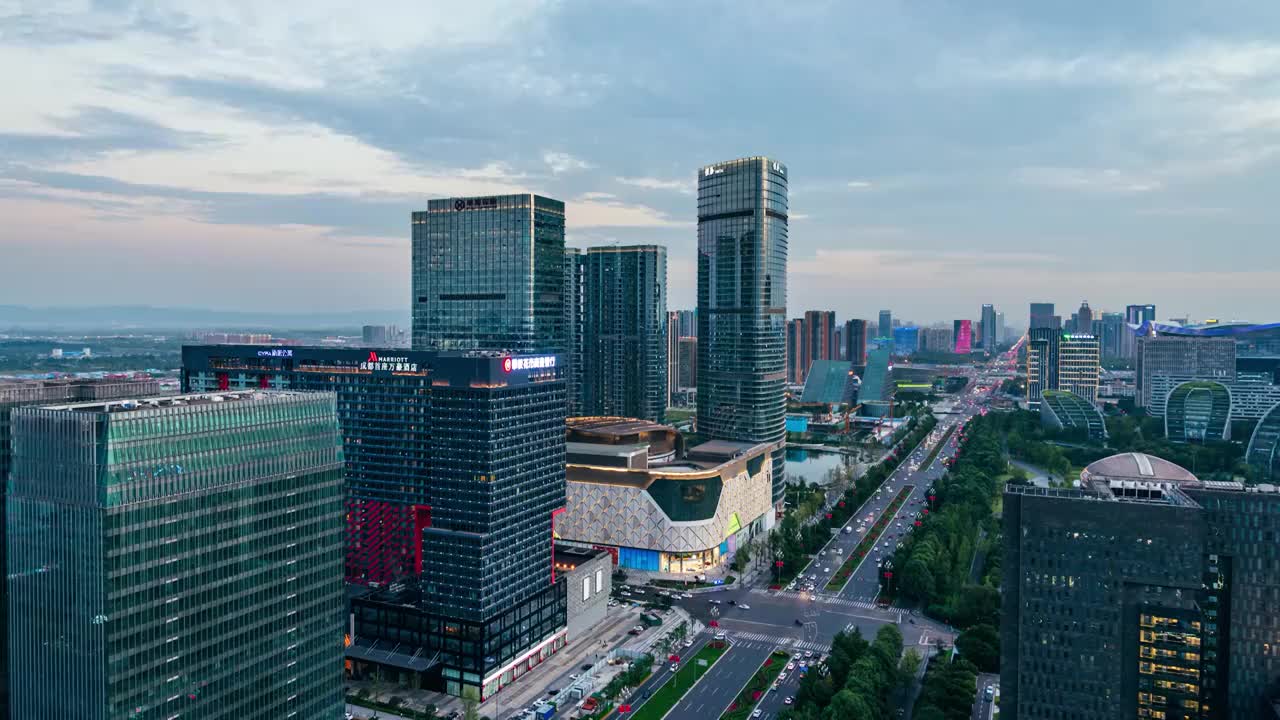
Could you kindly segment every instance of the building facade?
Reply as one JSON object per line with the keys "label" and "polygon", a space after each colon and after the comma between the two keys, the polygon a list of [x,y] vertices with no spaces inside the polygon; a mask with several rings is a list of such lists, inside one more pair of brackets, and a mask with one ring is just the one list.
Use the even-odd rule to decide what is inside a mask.
{"label": "building facade", "polygon": [[843,358],[852,364],[860,366],[866,364],[868,332],[868,321],[860,319],[852,319],[845,322],[845,352]]}
{"label": "building facade", "polygon": [[1053,303],[1030,303],[1030,308],[1029,329],[1049,329],[1058,330],[1060,326],[1058,316],[1055,315],[1055,308]]}
{"label": "building facade", "polygon": [[428,210],[412,213],[412,349],[449,351],[490,350],[523,353],[564,353],[567,347],[564,300],[565,265],[564,202],[532,194],[428,200]]}
{"label": "building facade", "polygon": [[769,446],[715,440],[687,450],[680,435],[673,428],[624,418],[579,418],[569,420],[567,449],[568,487],[566,510],[557,523],[557,531],[564,544],[608,550],[622,568],[683,575],[702,573],[730,559],[738,547],[772,527],[772,466]]}
{"label": "building facade", "polygon": [[561,544],[556,548],[555,565],[557,573],[565,576],[567,603],[567,642],[572,643],[581,639],[595,639],[592,630],[604,620],[612,587],[613,562],[611,553],[594,549],[588,550]]}
{"label": "building facade", "polygon": [[[257,346],[184,346],[183,387],[207,391],[250,388],[336,391],[346,467],[346,577],[349,582],[368,585],[414,584],[418,607],[411,616],[435,618],[421,636],[426,657],[440,656],[425,684],[433,688],[477,698],[488,697],[513,679],[507,665],[563,644],[563,588],[555,588],[551,544],[554,515],[564,506],[563,431],[566,403],[560,358],[483,352],[453,353],[355,350],[299,347],[286,350]],[[511,634],[500,629],[534,615],[542,618],[531,630]],[[364,637],[374,643],[391,631],[374,622]],[[461,646],[447,641],[460,626],[471,640]]]}
{"label": "building facade", "polygon": [[928,327],[920,330],[919,339],[920,350],[941,353],[951,353],[954,349],[954,337],[952,327]]}
{"label": "building facade", "polygon": [[1138,305],[1132,304],[1126,306],[1125,317],[1125,323],[1132,325],[1142,325],[1146,323],[1152,323],[1156,322],[1156,308],[1154,304]]}
{"label": "building facade", "polygon": [[1001,656],[1001,716],[1017,720],[1056,717],[1104,720],[1120,717],[1249,720],[1269,712],[1268,690],[1280,675],[1280,659],[1272,650],[1280,639],[1270,599],[1280,581],[1269,557],[1275,548],[1259,540],[1280,531],[1280,494],[1271,486],[1249,490],[1237,483],[1201,482],[1184,469],[1152,456],[1131,453],[1098,460],[1081,474],[1081,487],[1072,491],[1007,485],[1004,496]]}
{"label": "building facade", "polygon": [[590,247],[585,255],[583,323],[583,412],[590,415],[624,415],[658,421],[664,417],[667,405],[667,317],[666,302],[667,256],[665,247],[657,245]]}
{"label": "building facade", "polygon": [[1280,479],[1280,426],[1280,402],[1276,402],[1263,416],[1255,426],[1246,451],[1245,459],[1254,469],[1257,481],[1265,483],[1277,483]]}
{"label": "building facade", "polygon": [[688,390],[696,388],[697,384],[697,349],[698,341],[696,337],[681,337],[678,343],[677,371],[679,389]]}
{"label": "building facade", "polygon": [[1091,403],[1097,402],[1100,370],[1100,352],[1098,338],[1091,334],[1063,334],[1058,349],[1058,373],[1056,389],[1073,393]]}
{"label": "building facade", "polygon": [[1232,397],[1229,388],[1223,383],[1205,380],[1182,382],[1170,390],[1165,402],[1165,435],[1171,442],[1197,442],[1229,440]]}
{"label": "building facade", "polygon": [[788,237],[788,178],[786,165],[768,158],[753,157],[705,166],[698,174],[698,371],[697,414],[698,430],[707,438],[742,442],[777,444],[772,454],[775,505],[782,503],[785,476],[786,288]]}
{"label": "building facade", "polygon": [[802,351],[802,363],[805,368],[806,376],[809,369],[815,361],[835,359],[836,349],[835,336],[836,324],[834,311],[820,311],[812,310],[805,313],[805,341]]}
{"label": "building facade", "polygon": [[1146,334],[1136,338],[1136,403],[1143,408],[1152,404],[1153,378],[1161,375],[1222,381],[1234,379],[1236,370],[1236,344],[1234,339],[1222,337],[1166,336]]}
{"label": "building facade", "polygon": [[916,327],[899,327],[893,329],[893,345],[895,354],[905,356],[909,356],[917,352],[920,348],[920,328]]}
{"label": "building facade", "polygon": [[107,719],[339,717],[342,711],[342,449],[333,394],[254,392],[26,407],[13,412],[13,462],[7,524],[13,717]]}
{"label": "building facade", "polygon": [[1061,340],[1061,332],[1054,328],[1044,327],[1032,327],[1028,332],[1028,340],[1026,353],[1027,393],[1028,408],[1034,411],[1039,410],[1043,391],[1058,389],[1059,352]]}
{"label": "building facade", "polygon": [[1105,421],[1096,405],[1070,392],[1058,390],[1045,390],[1042,394],[1042,401],[1040,407],[1040,417],[1044,426],[1059,429],[1077,429],[1084,430],[1090,439],[1105,440],[1107,436]]}
{"label": "building facade", "polygon": [[804,362],[804,347],[807,336],[804,318],[797,318],[786,321],[786,382],[790,384],[803,384],[807,374],[807,367]]}
{"label": "building facade", "polygon": [[584,255],[582,249],[566,247],[564,259],[564,301],[563,305],[566,342],[564,355],[566,366],[564,370],[569,415],[580,414],[584,406],[584,319],[584,276],[585,270]]}
{"label": "building facade", "polygon": [[893,325],[892,318],[892,314],[890,310],[880,310],[878,318],[878,327],[877,338],[890,338]]}
{"label": "building facade", "polygon": [[955,320],[953,323],[953,329],[954,345],[953,352],[957,354],[966,355],[970,354],[972,350],[973,335],[972,324],[971,320]]}

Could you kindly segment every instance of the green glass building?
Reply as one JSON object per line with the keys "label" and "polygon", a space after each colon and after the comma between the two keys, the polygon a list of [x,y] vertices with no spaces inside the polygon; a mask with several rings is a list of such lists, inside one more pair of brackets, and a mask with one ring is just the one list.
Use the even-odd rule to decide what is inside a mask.
{"label": "green glass building", "polygon": [[12,716],[33,719],[117,720],[339,718],[343,709],[343,470],[334,393],[242,392],[20,408],[12,412],[12,463],[7,518]]}

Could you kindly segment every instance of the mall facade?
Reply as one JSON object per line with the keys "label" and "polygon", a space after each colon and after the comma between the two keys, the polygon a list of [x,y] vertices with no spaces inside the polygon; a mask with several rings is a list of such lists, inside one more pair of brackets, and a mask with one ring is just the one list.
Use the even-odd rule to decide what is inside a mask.
{"label": "mall facade", "polygon": [[672,427],[637,419],[609,417],[570,418],[567,427],[566,511],[556,520],[558,543],[609,551],[620,568],[691,576],[713,570],[729,561],[738,548],[773,526],[771,443],[744,443],[716,440],[686,449],[683,436]]}

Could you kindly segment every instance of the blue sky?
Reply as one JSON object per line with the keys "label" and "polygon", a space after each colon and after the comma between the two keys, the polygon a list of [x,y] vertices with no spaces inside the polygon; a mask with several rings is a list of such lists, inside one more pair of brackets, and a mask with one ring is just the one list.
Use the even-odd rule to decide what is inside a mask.
{"label": "blue sky", "polygon": [[142,303],[248,310],[269,304],[290,311],[408,307],[409,213],[431,197],[531,190],[567,200],[570,245],[658,242],[670,247],[670,306],[692,306],[695,289],[694,173],[701,164],[762,153],[787,162],[792,183],[789,313],[817,307],[871,319],[882,306],[921,322],[978,316],[981,302],[995,302],[1013,324],[1024,323],[1030,299],[1116,310],[1131,302],[1156,302],[1162,315],[1277,320],[1280,303],[1280,3],[1184,0],[1054,3],[1009,0],[834,2],[388,0],[360,6],[334,0],[252,2],[0,0],[0,67],[6,68],[5,99],[0,108],[0,304]]}

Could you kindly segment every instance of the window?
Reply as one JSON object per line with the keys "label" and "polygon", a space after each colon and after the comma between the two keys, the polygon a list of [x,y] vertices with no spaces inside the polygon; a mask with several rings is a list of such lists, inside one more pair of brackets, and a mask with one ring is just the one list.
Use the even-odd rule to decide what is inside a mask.
{"label": "window", "polygon": [[595,590],[597,593],[602,592],[603,586],[603,569],[597,569],[595,573]]}
{"label": "window", "polygon": [[588,601],[590,594],[590,578],[583,578],[582,587],[582,601]]}

